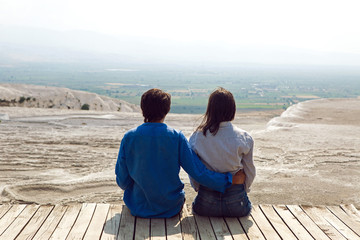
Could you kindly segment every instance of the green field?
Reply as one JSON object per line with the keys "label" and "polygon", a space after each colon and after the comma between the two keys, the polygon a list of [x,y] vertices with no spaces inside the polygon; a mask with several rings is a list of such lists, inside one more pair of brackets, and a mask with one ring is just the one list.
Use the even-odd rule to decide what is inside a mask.
{"label": "green field", "polygon": [[99,94],[121,99],[138,105],[143,92],[150,88],[160,88],[172,93],[172,107],[171,112],[178,113],[202,113],[206,110],[207,99],[209,95],[216,87],[221,86],[231,91],[235,97],[238,109],[243,111],[287,108],[290,105],[302,101],[319,98],[352,98],[360,96],[360,69],[351,67],[299,66],[238,65],[209,66],[147,65],[130,65],[120,67],[116,65],[99,64],[95,65],[38,63],[29,63],[10,66],[0,66],[0,83],[20,83],[64,87],[79,90],[94,92]]}

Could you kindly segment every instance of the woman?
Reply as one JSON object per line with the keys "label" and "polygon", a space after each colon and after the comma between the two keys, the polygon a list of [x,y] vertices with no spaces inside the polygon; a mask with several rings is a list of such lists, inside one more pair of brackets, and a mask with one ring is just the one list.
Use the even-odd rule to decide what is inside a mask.
{"label": "woman", "polygon": [[193,203],[193,211],[199,215],[207,216],[240,217],[249,215],[251,210],[251,204],[248,198],[247,194],[254,179],[256,172],[253,160],[253,139],[247,132],[232,125],[231,121],[234,119],[236,110],[235,100],[232,93],[223,88],[218,88],[210,95],[206,112],[202,122],[192,135],[189,141],[193,149],[198,155],[205,165],[211,170],[218,172],[230,172],[234,174],[241,170],[245,174],[243,184],[237,185],[233,185],[227,189],[225,193],[221,193],[200,185],[192,179],[190,179],[193,187],[198,193]]}

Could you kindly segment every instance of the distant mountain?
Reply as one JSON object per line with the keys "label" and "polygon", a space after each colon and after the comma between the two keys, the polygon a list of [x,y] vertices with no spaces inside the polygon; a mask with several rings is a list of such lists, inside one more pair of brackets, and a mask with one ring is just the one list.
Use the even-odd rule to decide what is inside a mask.
{"label": "distant mountain", "polygon": [[360,65],[360,54],[313,51],[311,50],[277,46],[264,46],[250,45],[246,46],[219,42],[190,42],[174,41],[146,37],[113,36],[87,31],[59,31],[25,27],[12,27],[0,25],[0,65],[17,61],[89,63],[106,62],[129,63],[144,64],[149,63],[154,64],[212,64],[217,63],[226,64],[234,63],[302,65]]}
{"label": "distant mountain", "polygon": [[65,88],[52,87],[20,84],[0,84],[0,106],[28,107],[33,108],[47,108],[70,109],[78,110],[82,109],[85,110],[108,111],[131,112],[139,112],[140,108],[137,106],[121,100],[98,95],[98,94],[82,91],[78,91]]}

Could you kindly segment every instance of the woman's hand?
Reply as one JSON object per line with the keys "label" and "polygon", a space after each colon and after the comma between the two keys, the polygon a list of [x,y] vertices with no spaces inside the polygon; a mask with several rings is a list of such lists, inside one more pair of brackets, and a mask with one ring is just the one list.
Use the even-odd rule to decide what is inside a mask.
{"label": "woman's hand", "polygon": [[246,176],[242,169],[240,170],[234,175],[233,174],[232,183],[233,185],[238,184],[244,184],[245,182]]}

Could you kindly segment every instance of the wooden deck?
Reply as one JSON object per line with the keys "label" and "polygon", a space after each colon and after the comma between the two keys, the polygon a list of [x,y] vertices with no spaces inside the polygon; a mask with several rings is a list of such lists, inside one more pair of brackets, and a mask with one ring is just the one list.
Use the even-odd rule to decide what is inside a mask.
{"label": "wooden deck", "polygon": [[271,205],[258,205],[254,206],[251,216],[244,218],[227,218],[203,217],[191,214],[190,209],[184,207],[182,213],[170,219],[152,219],[136,218],[132,216],[127,208],[123,205],[86,203],[82,204],[65,206],[61,205],[28,205],[24,204],[14,205],[0,205],[0,239],[8,240],[15,239],[139,239],[265,239],[275,240],[280,239],[290,240],[295,239],[352,239],[360,239],[360,212],[353,205],[327,206]]}

